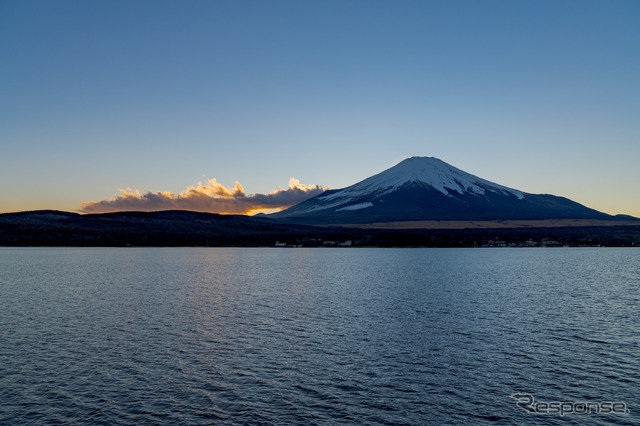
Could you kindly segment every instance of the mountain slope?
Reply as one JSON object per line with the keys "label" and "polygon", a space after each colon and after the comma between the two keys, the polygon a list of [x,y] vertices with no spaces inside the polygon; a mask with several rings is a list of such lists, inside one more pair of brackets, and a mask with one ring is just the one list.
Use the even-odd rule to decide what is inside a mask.
{"label": "mountain slope", "polygon": [[463,171],[433,157],[411,157],[391,168],[344,189],[327,191],[317,196],[274,215],[270,217],[290,222],[316,224],[351,224],[416,220],[495,220],[518,219],[524,220],[543,219],[611,219],[611,216],[586,207],[563,197],[530,194],[494,183]]}

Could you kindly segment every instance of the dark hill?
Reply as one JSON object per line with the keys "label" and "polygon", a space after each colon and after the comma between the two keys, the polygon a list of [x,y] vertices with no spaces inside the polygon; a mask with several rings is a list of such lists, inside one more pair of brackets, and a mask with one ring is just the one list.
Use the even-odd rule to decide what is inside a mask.
{"label": "dark hill", "polygon": [[272,246],[276,240],[285,240],[293,238],[303,238],[311,233],[312,228],[279,224],[270,220],[238,215],[225,215],[184,211],[134,212],[124,212],[84,215],[66,212],[44,210],[38,211],[0,214],[0,245],[21,246],[212,246],[252,246],[267,245]]}

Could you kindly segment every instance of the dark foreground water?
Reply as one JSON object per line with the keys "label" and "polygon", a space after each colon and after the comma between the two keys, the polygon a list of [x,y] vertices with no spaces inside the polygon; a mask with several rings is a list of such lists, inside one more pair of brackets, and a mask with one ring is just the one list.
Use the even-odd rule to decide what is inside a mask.
{"label": "dark foreground water", "polygon": [[[496,423],[501,424],[639,424],[640,416],[640,249],[192,249],[188,248],[126,249],[4,248],[0,250],[0,424],[444,424]],[[530,399],[544,403],[567,402],[615,403],[630,413],[588,414],[532,414],[515,404]],[[563,411],[581,409],[581,405],[564,405]]]}

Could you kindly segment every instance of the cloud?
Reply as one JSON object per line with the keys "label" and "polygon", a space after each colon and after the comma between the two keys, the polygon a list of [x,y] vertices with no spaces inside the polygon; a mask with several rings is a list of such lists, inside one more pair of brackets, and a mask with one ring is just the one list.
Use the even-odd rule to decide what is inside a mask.
{"label": "cloud", "polygon": [[237,181],[234,188],[227,188],[213,179],[205,183],[199,182],[197,186],[192,186],[179,193],[163,191],[142,193],[138,190],[120,189],[120,193],[109,200],[82,203],[79,212],[84,213],[103,213],[119,211],[140,211],[185,210],[229,214],[249,214],[261,210],[275,210],[287,208],[323,192],[328,188],[317,185],[308,186],[301,184],[297,179],[291,178],[287,189],[279,188],[267,194],[258,194],[246,195],[241,184]]}

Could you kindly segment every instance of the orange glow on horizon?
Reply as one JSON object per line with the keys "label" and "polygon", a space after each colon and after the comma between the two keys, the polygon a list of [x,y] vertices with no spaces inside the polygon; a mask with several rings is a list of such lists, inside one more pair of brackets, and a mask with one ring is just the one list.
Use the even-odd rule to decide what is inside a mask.
{"label": "orange glow on horizon", "polygon": [[278,212],[284,210],[284,208],[262,208],[260,209],[254,209],[247,212],[246,215],[251,216],[262,213],[265,214],[277,213]]}

